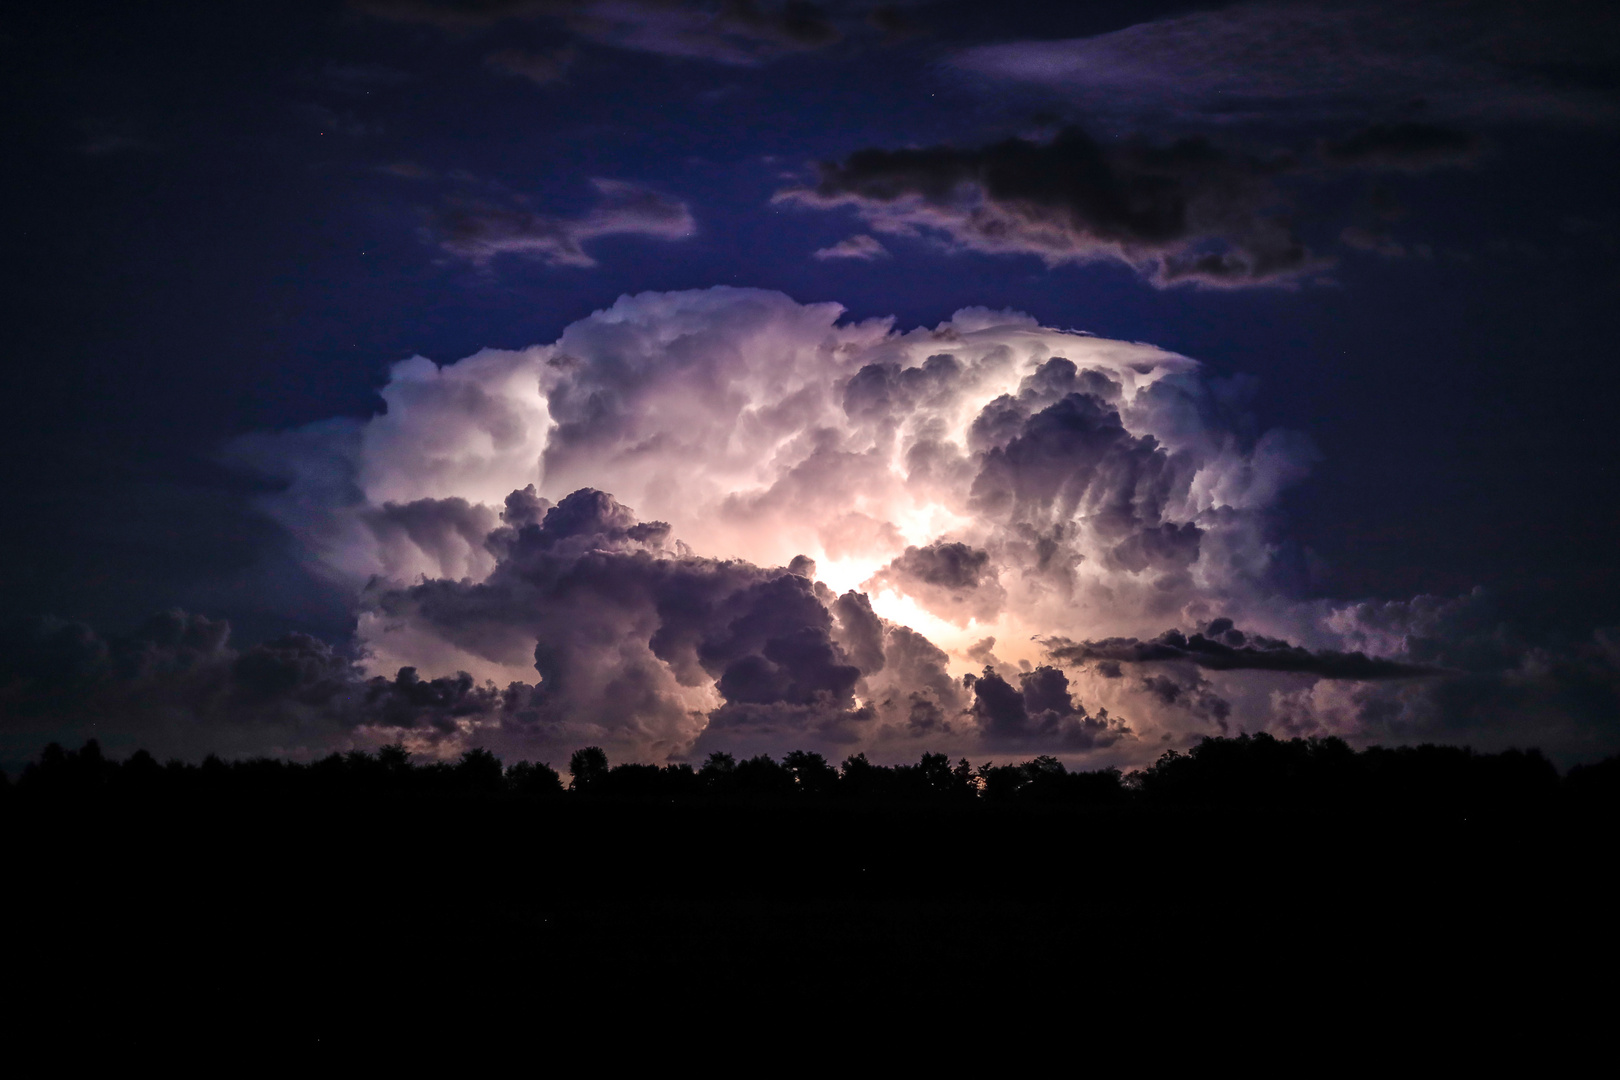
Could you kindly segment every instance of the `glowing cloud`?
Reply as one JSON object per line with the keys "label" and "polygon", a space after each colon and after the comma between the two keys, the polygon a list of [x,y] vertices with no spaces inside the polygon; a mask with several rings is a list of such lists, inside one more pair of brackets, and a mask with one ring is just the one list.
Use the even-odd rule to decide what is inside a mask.
{"label": "glowing cloud", "polygon": [[965,309],[937,327],[898,330],[889,319],[847,323],[838,304],[801,305],[776,292],[720,288],[629,297],[568,327],[557,342],[518,351],[488,350],[444,367],[418,357],[397,365],[383,393],[385,413],[240,440],[233,456],[286,482],[265,505],[356,610],[357,640],[339,649],[297,633],[239,650],[222,622],[170,612],[121,639],[62,622],[0,629],[0,696],[13,742],[72,729],[168,753],[265,752],[303,756],[400,740],[415,752],[451,755],[473,746],[542,761],[594,743],[622,761],[805,750],[911,760],[924,751],[974,757],[1060,753],[1085,766],[1140,764],[1202,736],[1243,730],[1381,740],[1541,746],[1566,759],[1612,753],[1620,688],[1620,635],[1549,645],[1515,637],[1483,595],[1353,603],[1300,598],[1298,557],[1274,535],[1273,508],[1316,457],[1301,434],[1245,432],[1247,381],[1205,381],[1196,362],[1163,349],[1048,328],[1014,312]]}
{"label": "glowing cloud", "polygon": [[[919,739],[958,743],[987,737],[963,676],[999,666],[1012,679],[1046,661],[1047,639],[1143,638],[1228,613],[1273,634],[1298,631],[1297,618],[1274,616],[1268,512],[1282,488],[1304,476],[1315,453],[1301,435],[1240,436],[1234,402],[1211,390],[1193,360],[1155,347],[1041,327],[1026,315],[967,308],[937,327],[898,331],[889,319],[847,323],[838,304],[801,305],[776,292],[719,288],[629,297],[569,327],[557,342],[520,351],[488,350],[443,368],[419,357],[397,365],[382,393],[388,411],[364,423],[327,425],[243,442],[239,454],[290,481],[269,508],[303,543],[315,565],[360,598],[360,635],[373,675],[411,666],[429,674],[540,685],[546,722],[645,752],[677,753],[722,727],[733,737],[872,745]],[[734,621],[703,630],[690,656],[671,644],[675,622],[721,616]],[[758,642],[721,647],[740,620],[755,620]],[[1123,734],[1114,735],[1065,743],[1071,750],[1120,744]],[[1118,687],[1075,670],[1075,692]]]}

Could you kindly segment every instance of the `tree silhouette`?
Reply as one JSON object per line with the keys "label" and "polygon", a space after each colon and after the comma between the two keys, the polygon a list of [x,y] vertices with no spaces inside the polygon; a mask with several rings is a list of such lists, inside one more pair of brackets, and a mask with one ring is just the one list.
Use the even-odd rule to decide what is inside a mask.
{"label": "tree silhouette", "polygon": [[392,743],[380,747],[376,754],[377,763],[385,771],[391,773],[398,773],[409,770],[410,764],[410,755],[402,743]]}
{"label": "tree silhouette", "polygon": [[[583,747],[570,757],[571,791],[611,801],[666,805],[697,801],[910,804],[938,806],[1208,808],[1347,814],[1376,810],[1439,819],[1520,819],[1557,810],[1608,817],[1620,812],[1620,758],[1575,768],[1562,780],[1551,763],[1535,750],[1483,754],[1455,745],[1356,749],[1335,738],[1281,740],[1261,734],[1203,740],[1186,751],[1168,750],[1153,765],[1123,777],[1117,769],[1072,771],[1052,755],[974,767],[964,758],[952,766],[944,754],[924,753],[915,765],[881,766],[857,752],[835,769],[818,752],[792,751],[779,762],[763,753],[739,762],[729,752],[713,751],[703,765],[624,763],[611,768],[601,747]],[[231,762],[211,754],[198,765],[174,761],[161,765],[142,749],[121,763],[108,758],[93,739],[74,752],[52,742],[16,779],[0,786],[9,805],[36,797],[73,800],[176,798],[201,804],[221,799],[318,796],[324,799],[394,797],[547,799],[562,793],[562,780],[548,764],[522,761],[506,769],[490,750],[471,748],[454,761],[415,762],[400,744],[328,755],[308,764],[267,758]]]}
{"label": "tree silhouette", "polygon": [[719,751],[710,754],[698,774],[700,780],[705,790],[716,795],[729,794],[734,788],[735,760],[732,754]]}
{"label": "tree silhouette", "polygon": [[795,783],[793,775],[782,765],[769,756],[762,754],[737,763],[733,775],[735,789],[738,793],[759,798],[780,798],[795,794]]}
{"label": "tree silhouette", "polygon": [[546,763],[534,763],[524,760],[509,767],[506,772],[506,786],[513,794],[524,797],[549,797],[562,794],[563,786],[559,774]]}
{"label": "tree silhouette", "polygon": [[592,746],[577,750],[571,755],[569,767],[573,790],[581,792],[587,791],[608,773],[608,760],[604,750],[599,747]]}
{"label": "tree silhouette", "polygon": [[839,782],[839,774],[819,753],[800,751],[793,751],[784,756],[782,765],[792,777],[798,794],[810,797],[822,797],[835,791]]}

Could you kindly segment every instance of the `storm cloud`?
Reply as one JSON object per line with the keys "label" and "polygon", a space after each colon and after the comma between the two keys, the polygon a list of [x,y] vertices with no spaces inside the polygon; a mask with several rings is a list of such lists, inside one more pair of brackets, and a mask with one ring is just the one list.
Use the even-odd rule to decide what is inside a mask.
{"label": "storm cloud", "polygon": [[[910,751],[921,743],[967,749],[1006,744],[1013,729],[982,708],[962,675],[983,679],[985,637],[1001,640],[1000,679],[1044,656],[1034,636],[1160,622],[1211,590],[1253,595],[1268,588],[1270,503],[1307,472],[1316,451],[1296,433],[1241,433],[1241,401],[1210,392],[1192,360],[1159,349],[1046,329],[1019,313],[967,309],[941,326],[899,332],[888,320],[846,323],[837,304],[800,305],[777,293],[723,288],[631,297],[567,329],[558,343],[515,352],[492,350],[442,368],[418,357],[395,367],[384,415],[243,440],[234,456],[287,485],[264,506],[298,538],[316,572],[355,597],[361,660],[368,676],[393,678],[406,666],[440,678],[466,671],[478,687],[537,686],[502,717],[503,731],[541,745],[574,738],[658,758],[721,745]],[[1074,711],[1035,708],[1021,738],[1058,737],[1075,754],[1130,742],[1098,716],[1130,715],[1131,700],[1090,703],[1079,686]]]}
{"label": "storm cloud", "polygon": [[[1210,384],[1193,360],[1158,348],[1046,328],[1020,313],[967,308],[939,326],[900,330],[888,319],[849,322],[837,304],[801,305],[776,292],[722,288],[629,297],[567,328],[556,343],[516,351],[488,350],[445,367],[419,357],[395,365],[378,415],[241,439],[230,458],[279,481],[261,508],[283,525],[313,571],[351,602],[356,640],[342,651],[296,634],[237,652],[220,625],[181,615],[117,640],[64,623],[13,646],[6,691],[15,717],[120,716],[164,746],[259,746],[278,752],[400,740],[422,753],[451,754],[477,744],[541,761],[586,744],[637,760],[684,760],[713,751],[912,757],[923,750],[975,755],[1048,751],[1099,764],[1149,761],[1162,747],[1229,730],[1332,734],[1356,741],[1478,729],[1470,719],[1522,702],[1520,721],[1490,730],[1544,733],[1544,745],[1607,745],[1602,719],[1620,687],[1609,636],[1553,648],[1507,635],[1482,596],[1350,604],[1298,595],[1275,508],[1282,493],[1307,475],[1317,453],[1303,434],[1247,427],[1249,383]],[[46,727],[12,719],[7,737],[25,741]]]}

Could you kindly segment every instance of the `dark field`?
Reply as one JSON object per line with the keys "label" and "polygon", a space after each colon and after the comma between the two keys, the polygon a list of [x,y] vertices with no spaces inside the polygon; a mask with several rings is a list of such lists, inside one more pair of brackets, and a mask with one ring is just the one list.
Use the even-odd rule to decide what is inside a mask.
{"label": "dark field", "polygon": [[368,1043],[378,1031],[523,1030],[560,1038],[581,1018],[629,1031],[669,1022],[693,1032],[750,1023],[915,1022],[984,1035],[1049,1022],[1180,1026],[1218,1009],[1267,1018],[1426,1017],[1429,1025],[1506,1023],[1522,1034],[1528,1011],[1556,1010],[1569,1024],[1605,1008],[1614,937],[1612,766],[1566,776],[1478,755],[1456,775],[1492,774],[1500,782],[1453,785],[1428,799],[1386,788],[1377,799],[1351,785],[1331,797],[1302,785],[1154,795],[1140,774],[1106,795],[1032,797],[1030,782],[997,798],[893,789],[877,794],[689,790],[685,796],[591,788],[546,794],[386,784],[351,757],[349,770],[230,766],[157,770],[140,786],[94,776],[77,754],[10,785],[4,807],[12,934],[6,964],[31,1016],[72,1020],[88,1040],[136,1029],[159,1041],[221,1035],[276,1047],[334,1048]]}

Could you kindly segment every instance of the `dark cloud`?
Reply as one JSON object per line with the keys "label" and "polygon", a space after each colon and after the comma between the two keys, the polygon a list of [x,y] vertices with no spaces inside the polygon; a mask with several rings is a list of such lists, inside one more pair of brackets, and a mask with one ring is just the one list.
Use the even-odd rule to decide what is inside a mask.
{"label": "dark cloud", "polygon": [[[1143,689],[1165,705],[1184,710],[1194,716],[1217,727],[1223,735],[1229,733],[1230,726],[1228,722],[1232,709],[1231,703],[1213,691],[1208,681],[1194,674],[1190,680],[1184,681],[1170,675],[1155,674],[1144,677],[1141,684]],[[1117,662],[1113,670],[1118,671]]]}
{"label": "dark cloud", "polygon": [[1072,751],[1105,747],[1131,734],[1130,729],[1100,709],[1095,718],[1071,698],[1067,676],[1057,668],[1042,665],[1020,675],[1017,689],[988,666],[980,676],[967,675],[964,682],[973,692],[972,714],[985,741],[992,746],[1010,746],[1034,741]]}
{"label": "dark cloud", "polygon": [[581,7],[584,3],[573,0],[352,0],[352,5],[360,10],[379,17],[458,28],[486,26],[507,19],[536,18]]}
{"label": "dark cloud", "polygon": [[9,753],[29,753],[45,740],[96,737],[111,746],[193,757],[212,752],[306,756],[409,737],[420,746],[462,736],[464,721],[492,722],[511,700],[533,689],[517,684],[502,692],[465,674],[422,680],[414,668],[402,668],[393,679],[365,676],[353,658],[308,635],[291,633],[240,651],[229,644],[229,623],[175,610],[153,616],[132,634],[104,638],[82,625],[45,621],[10,628],[0,635],[0,744]]}
{"label": "dark cloud", "polygon": [[883,33],[889,40],[900,40],[923,32],[922,27],[914,20],[913,16],[901,10],[901,4],[885,4],[873,9],[867,16],[867,24]]}
{"label": "dark cloud", "polygon": [[841,709],[852,704],[854,687],[861,674],[831,637],[832,616],[806,579],[790,573],[754,584],[728,600],[724,625],[711,627],[698,644],[697,655],[707,669],[718,673],[717,688],[728,703],[759,705],[784,704],[806,706],[822,702]]}
{"label": "dark cloud", "polygon": [[505,498],[501,519],[506,525],[517,528],[529,525],[540,525],[553,505],[550,501],[539,496],[534,485],[531,484],[520,490],[515,490]]}
{"label": "dark cloud", "polygon": [[545,85],[563,80],[576,57],[576,52],[571,46],[548,51],[531,51],[513,48],[499,50],[486,56],[485,63],[497,71],[525,78],[539,85]]}
{"label": "dark cloud", "polygon": [[577,37],[597,44],[639,52],[745,66],[758,64],[783,55],[822,48],[840,41],[843,33],[819,6],[800,0],[782,2],[745,0],[471,0],[353,0],[358,9],[381,18],[430,24],[461,31],[486,28],[507,20],[547,20],[560,25]]}
{"label": "dark cloud", "polygon": [[911,546],[890,564],[889,569],[897,578],[953,590],[970,590],[978,588],[984,581],[989,571],[989,553],[962,543],[940,541],[922,548]]}
{"label": "dark cloud", "polygon": [[1431,665],[1371,657],[1361,652],[1313,651],[1273,638],[1243,632],[1232,627],[1230,620],[1215,620],[1204,633],[1187,634],[1171,629],[1148,641],[1124,637],[1074,643],[1060,638],[1049,643],[1049,656],[1060,662],[1074,664],[1096,661],[1140,664],[1187,662],[1202,668],[1220,671],[1251,670],[1301,673],[1327,679],[1370,680],[1415,678],[1439,674]]}
{"label": "dark cloud", "polygon": [[882,671],[885,665],[884,642],[885,626],[883,620],[874,613],[868,595],[850,590],[839,596],[831,608],[837,622],[835,639],[848,657],[864,674],[872,675]]}
{"label": "dark cloud", "polygon": [[[880,710],[856,703],[855,690],[869,678],[889,698],[886,713],[950,715],[960,707],[941,652],[922,637],[879,620],[862,593],[834,596],[803,573],[675,554],[663,522],[642,522],[607,493],[584,488],[544,512],[531,487],[507,499],[506,524],[488,531],[496,567],[482,583],[444,578],[368,593],[370,611],[425,627],[474,655],[506,658],[514,649],[530,651],[539,679],[501,688],[462,672],[430,680],[408,665],[391,678],[365,677],[354,659],[307,635],[291,634],[242,651],[230,647],[227,623],[177,612],[156,616],[134,634],[108,640],[75,623],[40,623],[11,629],[0,646],[0,700],[8,717],[7,746],[92,724],[165,753],[234,748],[313,752],[404,737],[430,743],[468,738],[556,749],[597,734],[618,745],[684,750],[703,727],[740,745],[754,738],[844,744]],[[427,501],[393,509],[398,528],[438,529],[460,500]],[[911,695],[898,706],[885,674]],[[719,707],[693,713],[694,704],[718,698]]]}
{"label": "dark cloud", "polygon": [[1008,397],[991,402],[974,423],[972,438],[986,449],[971,491],[972,504],[979,513],[995,518],[1041,525],[1059,524],[1083,516],[1100,535],[1117,540],[1116,555],[1130,569],[1143,569],[1156,564],[1183,565],[1197,554],[1200,531],[1192,525],[1167,526],[1163,519],[1169,501],[1191,481],[1191,462],[1165,451],[1152,436],[1133,436],[1124,427],[1116,408],[1092,394],[1070,393],[1030,416],[1021,404]]}
{"label": "dark cloud", "polygon": [[[1301,233],[1316,235],[1307,217],[1327,218],[1323,189],[1301,182],[1275,181],[1285,159],[1318,176],[1325,170],[1419,173],[1473,164],[1487,145],[1480,133],[1513,126],[1612,125],[1620,118],[1620,20],[1595,3],[1528,5],[1486,0],[1417,5],[1374,0],[1285,0],[1223,5],[1144,21],[1090,37],[1005,42],[962,49],[950,63],[983,78],[997,98],[1020,86],[1024,100],[1050,116],[1080,117],[1092,130],[1122,139],[1153,131],[1213,139],[1218,145],[1250,147],[1248,155],[1225,153],[1222,167],[1172,173],[1187,211],[1183,233],[1119,228],[1114,219],[1084,214],[1080,240],[1046,238],[1046,216],[1003,211],[995,199],[956,198],[956,212],[928,206],[933,222],[914,212],[914,226],[944,228],[959,246],[983,250],[1054,247],[1049,263],[1094,250],[1144,267],[1160,285],[1182,280],[1238,285],[1302,279],[1325,265],[1295,240],[1295,216]],[[1431,256],[1430,249],[1354,223],[1340,238],[1347,246],[1392,258]],[[1130,165],[1113,165],[1121,179],[1135,176]],[[1120,184],[1146,206],[1137,184]],[[847,189],[824,194],[850,203]],[[855,202],[876,224],[878,214]]]}
{"label": "dark cloud", "polygon": [[[522,724],[540,738],[548,726],[666,744],[672,752],[703,732],[706,741],[745,747],[760,739],[776,747],[795,731],[808,743],[845,744],[881,710],[856,703],[857,688],[892,699],[891,684],[902,682],[928,700],[954,704],[942,652],[877,618],[864,594],[836,596],[813,580],[809,559],[783,570],[680,554],[662,522],[642,522],[608,494],[585,488],[563,499],[540,520],[492,532],[490,543],[499,558],[483,582],[428,581],[375,594],[373,601],[384,617],[429,629],[438,637],[476,655],[507,663],[516,650],[530,646],[540,678]],[[718,696],[719,707],[693,711],[708,692]],[[519,492],[508,503],[526,503],[532,493]]]}
{"label": "dark cloud", "polygon": [[1476,135],[1436,125],[1414,122],[1370,126],[1341,140],[1324,143],[1321,150],[1323,159],[1335,166],[1409,172],[1422,172],[1443,167],[1469,164],[1477,159],[1482,143]]}
{"label": "dark cloud", "polygon": [[1133,573],[1140,573],[1149,569],[1170,570],[1186,569],[1197,560],[1203,531],[1189,521],[1178,525],[1169,523],[1143,529],[1133,533],[1113,548],[1110,555],[1121,568]]}
{"label": "dark cloud", "polygon": [[922,547],[911,546],[871,578],[870,587],[877,589],[889,588],[914,598],[925,608],[942,618],[964,625],[972,618],[987,622],[995,618],[1006,599],[1006,593],[997,580],[997,569],[992,565],[990,553],[961,542],[938,541]]}
{"label": "dark cloud", "polygon": [[614,235],[628,235],[670,240],[688,239],[696,233],[696,223],[686,203],[639,185],[618,180],[592,180],[601,201],[582,217],[566,218],[536,213],[519,206],[498,204],[486,200],[454,199],[431,216],[430,229],[437,244],[448,253],[483,267],[500,255],[518,255],[539,260],[551,266],[591,267],[597,264],[582,245],[595,238]]}
{"label": "dark cloud", "polygon": [[1432,258],[1432,247],[1425,244],[1416,244],[1409,247],[1397,240],[1386,231],[1359,226],[1348,226],[1340,233],[1340,240],[1347,246],[1360,251],[1370,252],[1389,258],[1404,258],[1410,255],[1422,258]]}
{"label": "dark cloud", "polygon": [[1504,620],[1487,593],[1480,589],[1453,599],[1421,596],[1408,601],[1362,602],[1342,610],[1340,620],[1370,642],[1396,642],[1408,658],[1436,672],[1428,679],[1382,681],[1352,686],[1343,696],[1324,700],[1301,692],[1276,699],[1273,727],[1282,732],[1312,734],[1341,727],[1349,719],[1363,742],[1450,742],[1499,749],[1515,746],[1540,746],[1562,761],[1590,760],[1613,753],[1620,744],[1620,629],[1599,629],[1584,638],[1524,636]]}
{"label": "dark cloud", "polygon": [[361,513],[361,519],[377,540],[380,560],[387,569],[414,564],[425,557],[444,576],[458,578],[473,573],[482,561],[484,541],[497,522],[490,508],[460,498],[416,500],[405,504],[389,502]]}
{"label": "dark cloud", "polygon": [[861,692],[874,702],[881,716],[891,721],[897,719],[902,711],[909,734],[916,734],[919,724],[935,729],[935,733],[950,734],[949,719],[961,711],[964,701],[961,684],[947,673],[947,654],[923,635],[905,626],[884,623],[884,665],[881,678],[868,674],[861,684]]}
{"label": "dark cloud", "polygon": [[1388,114],[1420,100],[1428,112],[1442,117],[1494,122],[1611,122],[1616,115],[1611,89],[1620,41],[1613,15],[1595,1],[1531,5],[1488,0],[1419,5],[1374,0],[1240,3],[1141,22],[1109,33],[1063,40],[1029,40],[971,47],[952,58],[959,69],[1048,91],[1123,126],[1148,115],[1170,123],[1237,124],[1320,123],[1323,119]]}
{"label": "dark cloud", "polygon": [[1036,255],[1051,265],[1105,259],[1126,262],[1162,286],[1185,282],[1232,287],[1271,284],[1293,280],[1320,267],[1276,209],[1281,199],[1271,179],[1284,164],[1236,156],[1201,138],[1186,138],[1162,147],[1136,143],[1104,148],[1073,126],[1044,143],[1015,137],[983,148],[863,149],[841,162],[822,163],[816,184],[782,191],[776,199],[818,209],[851,208],[880,233],[943,238],[954,247],[988,253]]}
{"label": "dark cloud", "polygon": [[869,364],[864,366],[844,385],[843,410],[850,419],[858,421],[886,421],[919,407],[932,406],[950,398],[963,371],[963,364],[949,352],[928,356],[919,366],[905,368],[893,363]]}
{"label": "dark cloud", "polygon": [[337,652],[327,643],[306,634],[292,633],[254,647],[236,656],[231,665],[231,674],[241,698],[255,704],[267,704],[288,698],[312,706],[326,706],[350,690],[357,677],[357,671],[351,660]]}

